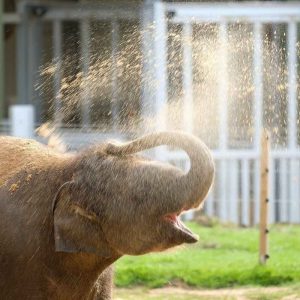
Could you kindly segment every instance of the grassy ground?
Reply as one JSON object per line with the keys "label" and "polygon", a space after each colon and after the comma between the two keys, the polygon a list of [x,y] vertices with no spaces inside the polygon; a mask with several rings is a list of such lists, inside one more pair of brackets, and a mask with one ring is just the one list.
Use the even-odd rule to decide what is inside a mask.
{"label": "grassy ground", "polygon": [[168,252],[135,257],[126,256],[119,260],[116,266],[116,286],[123,287],[142,285],[147,287],[176,286],[188,286],[204,288],[220,288],[238,286],[269,286],[300,283],[300,226],[273,226],[270,233],[270,259],[266,266],[258,266],[258,229],[241,229],[217,225],[211,228],[201,227],[192,222],[189,227],[200,236],[200,242],[191,246],[185,246]]}

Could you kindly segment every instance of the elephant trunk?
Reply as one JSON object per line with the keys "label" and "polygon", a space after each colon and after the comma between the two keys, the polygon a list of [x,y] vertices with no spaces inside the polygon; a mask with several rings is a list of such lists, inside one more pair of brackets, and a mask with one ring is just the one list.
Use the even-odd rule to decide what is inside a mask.
{"label": "elephant trunk", "polygon": [[214,175],[214,165],[212,157],[209,150],[205,144],[197,138],[189,134],[180,132],[170,131],[151,134],[127,143],[119,145],[109,144],[107,148],[107,153],[114,155],[126,155],[131,154],[162,145],[167,145],[180,148],[188,154],[191,166],[189,172],[183,175],[178,178],[174,178],[174,187],[169,186],[170,190],[174,190],[177,192],[173,195],[177,198],[174,202],[184,201],[184,205],[183,209],[185,210],[199,206],[205,197],[212,183]]}

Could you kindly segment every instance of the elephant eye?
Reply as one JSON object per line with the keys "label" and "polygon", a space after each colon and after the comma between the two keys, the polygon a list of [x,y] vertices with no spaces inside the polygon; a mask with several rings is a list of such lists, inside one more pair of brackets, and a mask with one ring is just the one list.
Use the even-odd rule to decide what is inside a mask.
{"label": "elephant eye", "polygon": [[133,203],[138,205],[142,203],[141,198],[137,197],[139,196],[133,195],[130,197],[130,201]]}

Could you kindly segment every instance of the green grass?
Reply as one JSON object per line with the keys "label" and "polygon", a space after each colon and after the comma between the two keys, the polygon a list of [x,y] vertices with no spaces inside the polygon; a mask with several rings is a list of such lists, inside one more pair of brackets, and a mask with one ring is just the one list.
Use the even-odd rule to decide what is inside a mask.
{"label": "green grass", "polygon": [[200,236],[200,242],[191,246],[184,246],[168,252],[152,254],[136,257],[125,256],[116,263],[116,285],[120,287],[143,285],[151,288],[180,283],[195,287],[210,288],[215,288],[256,285],[261,286],[281,285],[289,283],[300,283],[300,226],[274,226],[271,230],[269,237],[270,243],[270,259],[265,267],[258,265],[258,230],[254,228],[242,229],[217,225],[211,228],[201,227],[194,223],[189,223],[189,227]]}

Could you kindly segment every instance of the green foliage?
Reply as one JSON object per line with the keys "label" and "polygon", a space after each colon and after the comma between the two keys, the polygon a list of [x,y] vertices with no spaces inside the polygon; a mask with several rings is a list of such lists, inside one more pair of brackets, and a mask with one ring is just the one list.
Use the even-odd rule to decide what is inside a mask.
{"label": "green foliage", "polygon": [[190,223],[189,227],[200,236],[200,242],[194,245],[181,247],[164,253],[151,254],[138,257],[125,256],[116,263],[116,286],[125,287],[137,285],[144,285],[148,287],[158,287],[171,284],[180,284],[197,287],[216,288],[251,285],[267,286],[285,284],[291,282],[300,282],[300,226],[275,226],[271,229],[270,238],[270,259],[265,267],[258,265],[258,230],[254,228],[241,229],[217,225],[211,228],[201,227],[194,223]]}

